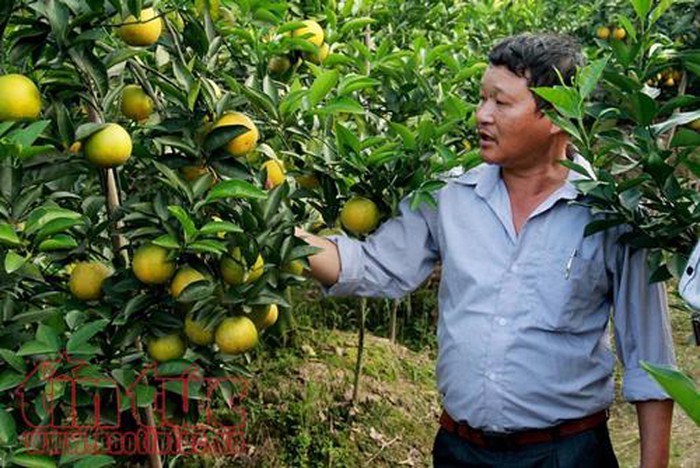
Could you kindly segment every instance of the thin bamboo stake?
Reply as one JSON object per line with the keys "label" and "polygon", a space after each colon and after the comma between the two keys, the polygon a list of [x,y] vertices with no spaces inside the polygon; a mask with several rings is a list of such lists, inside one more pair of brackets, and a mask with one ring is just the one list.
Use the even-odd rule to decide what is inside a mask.
{"label": "thin bamboo stake", "polygon": [[[112,219],[116,211],[120,205],[120,195],[118,190],[115,169],[103,169],[102,178],[104,182],[107,212],[108,218]],[[155,431],[155,418],[152,406],[146,406],[145,411],[148,428],[149,437],[152,437],[154,452],[148,454],[150,468],[163,468],[157,437]],[[123,248],[126,244],[126,238],[119,232],[123,223],[117,222],[111,234],[112,244],[114,249],[115,257],[121,256],[124,267],[129,267],[129,262],[128,252]],[[89,117],[92,122],[99,123],[103,122],[101,116],[91,107],[89,110]],[[137,349],[142,352],[143,348],[140,338],[136,340]]]}
{"label": "thin bamboo stake", "polygon": [[392,305],[390,319],[390,340],[392,344],[396,343],[397,323],[397,314],[400,302],[400,299],[395,299],[392,301]]}
{"label": "thin bamboo stake", "polygon": [[363,297],[360,299],[359,320],[359,327],[358,346],[356,364],[354,373],[354,377],[352,401],[352,406],[356,406],[359,390],[359,383],[362,367],[362,359],[364,347],[365,325],[367,303],[367,299]]}

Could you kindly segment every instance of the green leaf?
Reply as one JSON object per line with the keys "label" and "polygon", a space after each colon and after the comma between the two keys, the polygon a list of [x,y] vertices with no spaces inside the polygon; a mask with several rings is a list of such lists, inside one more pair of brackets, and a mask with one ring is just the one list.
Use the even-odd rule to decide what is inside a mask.
{"label": "green leaf", "polygon": [[26,263],[27,259],[21,256],[13,251],[8,251],[6,255],[4,264],[5,270],[9,275],[20,269]]}
{"label": "green leaf", "polygon": [[671,147],[674,148],[681,147],[696,146],[700,147],[700,132],[699,132],[684,128],[679,128],[675,134],[671,142]]}
{"label": "green leaf", "polygon": [[353,99],[346,97],[337,97],[324,106],[315,110],[316,114],[324,115],[344,113],[357,114],[365,114],[365,110],[360,103]]}
{"label": "green leaf", "polygon": [[16,424],[12,415],[6,408],[0,406],[0,445],[10,445],[14,444],[17,440]]}
{"label": "green leaf", "polygon": [[70,354],[74,354],[74,352],[77,348],[86,343],[95,335],[105,329],[109,321],[105,319],[101,320],[95,321],[82,326],[78,331],[74,332],[68,341],[66,347],[67,352]]}
{"label": "green leaf", "polygon": [[74,461],[73,468],[100,468],[106,466],[111,466],[116,464],[115,459],[107,455],[89,455],[81,457],[78,461]]}
{"label": "green leaf", "polygon": [[532,88],[532,91],[553,105],[557,111],[567,117],[578,119],[583,118],[582,111],[581,99],[576,91],[571,88],[558,86],[556,87],[538,87]]}
{"label": "green leaf", "polygon": [[323,100],[338,82],[339,78],[339,70],[328,70],[319,75],[309,89],[308,96],[309,102],[312,107],[314,107]]}
{"label": "green leaf", "polygon": [[12,351],[8,349],[0,349],[0,357],[9,365],[15,369],[20,372],[26,372],[27,368],[23,360],[19,357]]}
{"label": "green leaf", "polygon": [[198,155],[197,149],[187,143],[184,139],[174,136],[161,136],[153,139],[154,142],[159,144],[173,148],[176,148],[184,152],[189,155],[197,157]]}
{"label": "green leaf", "polygon": [[174,235],[168,234],[164,234],[155,239],[152,243],[159,246],[169,249],[176,249],[181,248],[178,239]]}
{"label": "green leaf", "polygon": [[650,10],[651,6],[651,0],[631,0],[632,5],[639,19],[643,21],[646,17]]}
{"label": "green leaf", "polygon": [[26,222],[25,233],[31,234],[39,230],[52,221],[59,218],[80,219],[82,215],[81,214],[70,210],[52,206],[43,206],[32,211]]}
{"label": "green leaf", "polygon": [[10,224],[6,223],[0,223],[0,243],[11,246],[18,246],[20,243],[20,239],[16,234],[13,228]]}
{"label": "green leaf", "polygon": [[23,147],[30,147],[51,122],[50,120],[41,120],[43,121],[38,121],[31,124],[25,128],[19,131],[13,132],[11,136],[6,140],[20,145]]}
{"label": "green leaf", "polygon": [[342,124],[337,122],[335,126],[337,146],[343,155],[346,155],[345,148],[346,146],[355,154],[359,155],[361,151],[362,147],[360,140],[354,133]]}
{"label": "green leaf", "polygon": [[242,199],[263,199],[267,197],[266,192],[248,182],[241,180],[235,179],[220,182],[212,188],[206,198],[205,203],[210,203],[214,201],[227,198]]}
{"label": "green leaf", "polygon": [[362,17],[358,18],[355,18],[351,20],[343,22],[343,24],[340,29],[340,34],[343,35],[347,34],[348,32],[362,29],[367,25],[375,23],[376,21],[375,19],[368,17]]}
{"label": "green leaf", "polygon": [[358,90],[364,89],[381,85],[380,81],[376,79],[364,76],[352,75],[340,81],[337,91],[339,95],[346,95]]}
{"label": "green leaf", "polygon": [[177,298],[178,302],[189,303],[213,297],[216,285],[208,281],[202,280],[190,284],[185,288]]}
{"label": "green leaf", "polygon": [[105,128],[109,124],[101,123],[88,123],[80,125],[76,130],[75,135],[75,140],[84,140],[88,138],[93,134]]}
{"label": "green leaf", "polygon": [[17,453],[12,456],[11,462],[22,467],[29,468],[56,468],[57,466],[55,461],[51,457],[43,455],[38,455],[23,453]]}
{"label": "green leaf", "polygon": [[197,229],[193,221],[185,210],[181,206],[173,205],[168,206],[168,210],[180,223],[183,229],[185,241],[186,243],[196,238],[197,234]]}
{"label": "green leaf", "polygon": [[47,237],[54,234],[65,231],[78,224],[83,224],[83,221],[81,219],[69,218],[57,218],[45,224],[39,231],[36,236],[37,241]]}
{"label": "green leaf", "polygon": [[404,146],[407,149],[412,150],[416,149],[416,141],[415,137],[409,128],[401,124],[393,122],[389,122],[390,128],[395,132],[402,138]]}
{"label": "green leaf", "polygon": [[582,100],[585,100],[595,88],[601,77],[610,57],[605,57],[605,58],[597,60],[580,70],[578,77],[578,86],[580,95]]}
{"label": "green leaf", "polygon": [[9,369],[4,369],[0,374],[0,392],[4,392],[17,386],[24,380],[25,376],[23,373],[18,373],[14,371]]}
{"label": "green leaf", "polygon": [[70,249],[78,247],[78,242],[72,237],[65,234],[59,234],[51,238],[43,241],[39,244],[38,249],[43,252]]}
{"label": "green leaf", "polygon": [[646,94],[641,92],[635,92],[632,96],[628,96],[628,101],[631,106],[632,117],[639,125],[646,126],[652,123],[658,112],[658,107],[656,101]]}
{"label": "green leaf", "polygon": [[200,233],[204,235],[217,234],[221,232],[230,233],[238,233],[243,231],[240,227],[235,224],[230,222],[217,221],[215,222],[210,222],[205,225],[200,229]]}
{"label": "green leaf", "polygon": [[58,351],[61,347],[61,341],[59,336],[56,330],[50,326],[42,323],[38,327],[35,335],[36,340],[44,343],[51,346],[53,349],[53,351]]}
{"label": "green leaf", "polygon": [[90,50],[91,44],[81,44],[69,48],[68,52],[71,58],[80,70],[90,77],[95,86],[96,86],[100,96],[106,95],[109,91],[109,81],[106,67],[94,53]]}
{"label": "green leaf", "polygon": [[155,399],[156,389],[152,387],[144,385],[136,385],[136,398],[138,407],[144,407],[152,405]]}
{"label": "green leaf", "polygon": [[197,253],[209,253],[218,254],[227,252],[227,247],[225,243],[212,240],[203,239],[203,240],[196,241],[188,244],[186,250],[191,251]]}
{"label": "green leaf", "polygon": [[472,78],[479,73],[483,72],[489,65],[485,62],[478,62],[471,65],[460,70],[457,74],[453,80],[453,82],[457,83],[461,83],[468,79]]}
{"label": "green leaf", "polygon": [[649,27],[656,23],[661,17],[673,4],[673,0],[660,0],[658,4],[651,14],[649,21]]}
{"label": "green leaf", "polygon": [[192,191],[189,185],[183,181],[181,177],[176,174],[171,168],[164,164],[160,163],[156,161],[152,161],[154,165],[158,170],[167,180],[172,187],[180,191],[184,195],[191,201],[193,197]]}
{"label": "green leaf", "polygon": [[237,137],[250,131],[245,125],[227,125],[213,129],[207,136],[203,145],[204,150],[210,152],[225,146],[228,142]]}
{"label": "green leaf", "polygon": [[676,370],[666,367],[658,366],[642,361],[640,363],[641,367],[651,375],[659,384],[679,405],[698,426],[700,426],[700,394],[691,380],[680,372]]}

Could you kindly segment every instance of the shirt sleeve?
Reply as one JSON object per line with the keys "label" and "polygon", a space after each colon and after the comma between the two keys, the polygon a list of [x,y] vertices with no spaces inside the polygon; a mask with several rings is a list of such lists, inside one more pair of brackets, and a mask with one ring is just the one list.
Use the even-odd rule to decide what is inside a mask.
{"label": "shirt sleeve", "polygon": [[321,288],[327,296],[353,296],[397,298],[405,295],[417,288],[431,273],[439,254],[434,230],[437,214],[435,209],[424,205],[414,210],[410,208],[408,199],[404,199],[399,206],[399,216],[391,219],[381,225],[379,229],[367,238],[364,242],[344,236],[333,236],[327,237],[337,245],[340,257],[341,269],[338,281],[330,287]]}
{"label": "shirt sleeve", "polygon": [[683,299],[687,302],[689,306],[695,310],[700,310],[700,240],[695,247],[686,266],[679,283],[679,292]]}
{"label": "shirt sleeve", "polygon": [[661,282],[650,283],[650,270],[647,263],[648,251],[619,245],[613,289],[614,313],[613,318],[617,355],[624,368],[623,383],[623,396],[629,402],[666,399],[670,398],[640,366],[640,360],[654,364],[675,367],[675,358],[672,339],[665,284]]}

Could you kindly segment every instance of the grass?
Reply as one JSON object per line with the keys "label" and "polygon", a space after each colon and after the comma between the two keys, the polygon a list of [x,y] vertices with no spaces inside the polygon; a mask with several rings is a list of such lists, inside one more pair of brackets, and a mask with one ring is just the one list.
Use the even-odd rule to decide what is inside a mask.
{"label": "grass", "polygon": [[[370,334],[366,335],[363,374],[360,384],[360,400],[354,408],[350,403],[357,342],[355,317],[358,300],[321,299],[314,290],[305,290],[296,297],[295,316],[299,326],[296,346],[283,348],[264,346],[249,367],[255,373],[245,405],[249,412],[246,454],[235,459],[204,458],[186,461],[185,466],[343,467],[358,466],[431,466],[430,454],[441,407],[434,380],[434,370],[436,354],[434,324],[434,300],[429,291],[420,291],[412,300],[411,310],[402,304],[400,335],[406,345],[392,344],[386,339]],[[639,441],[634,407],[620,400],[618,381],[618,395],[611,412],[610,428],[614,446],[622,467],[636,467],[639,463]],[[700,429],[677,407],[673,422],[671,467],[700,468]],[[700,383],[700,348],[693,346],[688,312],[677,299],[671,297],[673,333],[679,368]],[[385,301],[371,301],[367,327],[374,332],[387,333],[388,307]]]}

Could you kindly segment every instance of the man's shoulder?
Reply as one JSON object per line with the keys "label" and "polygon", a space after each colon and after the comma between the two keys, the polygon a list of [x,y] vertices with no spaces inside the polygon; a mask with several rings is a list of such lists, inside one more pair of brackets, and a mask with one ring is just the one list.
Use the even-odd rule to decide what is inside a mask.
{"label": "man's shoulder", "polygon": [[481,163],[467,170],[462,167],[456,167],[440,175],[440,179],[446,182],[448,186],[452,184],[467,185],[476,185],[482,173],[486,170],[487,164]]}

